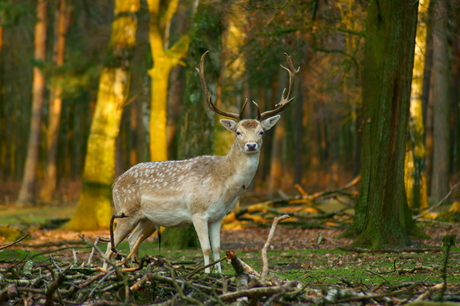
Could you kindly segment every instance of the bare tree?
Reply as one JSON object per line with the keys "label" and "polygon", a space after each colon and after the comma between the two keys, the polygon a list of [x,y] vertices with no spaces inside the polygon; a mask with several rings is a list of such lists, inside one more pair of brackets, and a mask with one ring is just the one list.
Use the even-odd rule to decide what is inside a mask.
{"label": "bare tree", "polygon": [[46,43],[47,35],[46,31],[47,23],[47,0],[38,0],[36,10],[37,16],[37,20],[34,31],[34,58],[36,62],[33,71],[32,110],[32,116],[30,126],[29,140],[27,147],[27,155],[23,178],[17,201],[21,203],[33,202],[37,179],[37,172],[39,157],[40,131],[40,127],[42,120],[42,109],[44,104],[45,86],[45,76],[37,65],[46,60]]}
{"label": "bare tree", "polygon": [[[45,173],[39,196],[41,201],[48,202],[52,200],[54,192],[56,188],[57,180],[57,162],[56,164],[59,127],[62,105],[62,78],[58,75],[54,77],[50,95],[48,127],[47,132],[47,156]],[[64,63],[66,36],[68,27],[69,11],[67,0],[60,0],[57,8],[55,12],[55,31],[53,57],[53,61],[57,69],[63,65]]]}

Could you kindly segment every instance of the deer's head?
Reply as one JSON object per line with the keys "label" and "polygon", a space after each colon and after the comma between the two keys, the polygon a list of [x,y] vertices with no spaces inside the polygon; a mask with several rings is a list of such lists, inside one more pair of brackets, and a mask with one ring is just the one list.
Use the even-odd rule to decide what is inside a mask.
{"label": "deer's head", "polygon": [[295,77],[299,70],[294,68],[291,58],[285,53],[288,66],[287,68],[281,65],[281,67],[287,71],[289,75],[289,87],[284,89],[279,103],[275,105],[274,109],[261,113],[257,103],[252,101],[257,109],[257,119],[243,119],[244,110],[247,104],[248,100],[246,99],[241,109],[239,114],[223,111],[217,108],[213,102],[211,93],[208,91],[204,74],[204,59],[209,51],[207,51],[201,56],[200,68],[196,68],[199,74],[203,90],[205,93],[205,99],[210,109],[216,113],[237,120],[225,119],[221,119],[220,122],[226,129],[236,134],[236,138],[235,143],[242,152],[246,154],[252,154],[259,153],[262,142],[262,137],[263,133],[273,127],[280,118],[279,114],[295,97],[290,98]]}

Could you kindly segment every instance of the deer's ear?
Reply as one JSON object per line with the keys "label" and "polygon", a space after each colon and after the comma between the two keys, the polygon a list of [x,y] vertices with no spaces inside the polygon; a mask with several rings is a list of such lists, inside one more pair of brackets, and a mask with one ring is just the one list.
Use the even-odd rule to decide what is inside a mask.
{"label": "deer's ear", "polygon": [[280,115],[276,115],[271,117],[270,117],[266,119],[261,122],[261,125],[264,130],[268,130],[272,128],[278,121],[280,119]]}
{"label": "deer's ear", "polygon": [[236,127],[237,123],[235,121],[228,119],[221,119],[220,122],[227,130],[234,132],[236,131]]}

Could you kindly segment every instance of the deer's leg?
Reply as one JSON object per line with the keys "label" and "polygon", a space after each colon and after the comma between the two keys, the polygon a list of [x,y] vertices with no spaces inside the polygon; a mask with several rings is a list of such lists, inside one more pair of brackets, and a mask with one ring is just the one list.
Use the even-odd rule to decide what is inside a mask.
{"label": "deer's leg", "polygon": [[[203,254],[204,258],[204,265],[208,265],[210,262],[210,257],[211,249],[209,240],[208,223],[206,219],[200,216],[194,215],[193,217],[192,215],[193,224],[197,233],[199,239]],[[210,268],[206,268],[204,273],[210,273]]]}
{"label": "deer's leg", "polygon": [[[125,239],[138,223],[138,218],[132,217],[128,217],[126,218],[122,218],[117,220],[117,225],[115,231],[114,230],[113,244],[115,248]],[[110,260],[113,254],[112,245],[110,242],[107,247],[106,256],[106,258]],[[107,268],[107,264],[108,263],[104,262],[103,267],[104,270],[108,269]]]}
{"label": "deer's leg", "polygon": [[126,258],[125,261],[132,257],[134,262],[139,262],[138,249],[141,243],[150,236],[156,231],[156,227],[150,220],[146,219],[138,223],[137,227],[135,229],[132,233],[128,238],[129,243],[130,247],[130,252]]}
{"label": "deer's leg", "polygon": [[[209,225],[209,235],[212,248],[213,256],[214,260],[216,261],[221,258],[220,257],[220,231],[222,220],[218,220],[220,221],[210,222]],[[221,264],[217,262],[216,267],[218,272],[221,273]]]}

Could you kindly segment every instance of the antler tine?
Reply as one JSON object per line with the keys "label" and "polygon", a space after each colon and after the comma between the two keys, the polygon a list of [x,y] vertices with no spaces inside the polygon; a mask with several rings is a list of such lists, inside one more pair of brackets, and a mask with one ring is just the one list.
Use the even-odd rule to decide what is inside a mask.
{"label": "antler tine", "polygon": [[289,86],[287,90],[287,95],[286,92],[286,88],[283,90],[280,101],[279,103],[275,105],[275,109],[268,111],[263,112],[260,116],[260,120],[262,120],[272,116],[281,112],[295,97],[289,98],[293,89],[293,85],[295,81],[295,75],[299,72],[300,68],[295,69],[290,56],[286,52],[285,55],[287,63],[287,67],[280,65],[283,69],[287,71],[289,75]]}
{"label": "antler tine", "polygon": [[259,106],[255,101],[252,101],[252,103],[256,106],[257,112],[257,120],[260,121],[262,120]]}
{"label": "antler tine", "polygon": [[248,102],[248,100],[246,97],[245,101],[242,106],[239,114],[239,120],[242,120],[243,119],[244,111],[245,108]]}
{"label": "antler tine", "polygon": [[200,68],[196,68],[197,71],[200,77],[201,84],[205,95],[205,99],[208,106],[211,110],[223,116],[229,117],[237,120],[241,120],[241,118],[245,104],[244,103],[243,109],[242,109],[240,114],[238,114],[230,112],[226,112],[219,109],[218,109],[212,101],[212,96],[207,87],[207,86],[204,74],[204,60],[209,51],[206,51],[202,56],[200,62]]}

